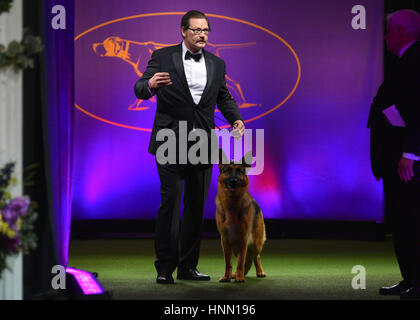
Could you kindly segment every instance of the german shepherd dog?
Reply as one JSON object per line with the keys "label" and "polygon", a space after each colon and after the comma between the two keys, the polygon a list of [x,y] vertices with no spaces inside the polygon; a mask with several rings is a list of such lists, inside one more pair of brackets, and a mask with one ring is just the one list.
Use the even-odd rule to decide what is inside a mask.
{"label": "german shepherd dog", "polygon": [[[252,154],[248,153],[242,159],[241,164],[237,164],[232,161],[230,163],[222,149],[220,151],[219,164],[218,191],[216,198],[216,222],[218,230],[221,236],[221,241],[226,265],[224,276],[218,281],[223,282],[230,282],[233,277],[236,282],[244,282],[244,276],[249,272],[253,261],[255,265],[257,277],[266,277],[261,265],[260,254],[266,239],[265,225],[261,209],[248,192],[249,182],[247,171],[252,161]],[[237,258],[237,264],[236,273],[232,274],[232,252]]]}

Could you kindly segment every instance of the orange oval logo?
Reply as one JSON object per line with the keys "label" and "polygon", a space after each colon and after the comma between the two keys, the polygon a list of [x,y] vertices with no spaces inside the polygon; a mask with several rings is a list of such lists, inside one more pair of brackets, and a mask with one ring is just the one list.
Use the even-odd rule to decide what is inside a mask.
{"label": "orange oval logo", "polygon": [[[86,30],[75,37],[76,61],[76,98],[75,107],[87,115],[100,121],[123,128],[142,131],[151,131],[156,101],[155,96],[147,101],[135,99],[133,89],[135,83],[142,74],[153,51],[166,46],[175,45],[180,42],[166,43],[158,42],[153,39],[133,39],[123,36],[125,28],[121,28],[121,34],[116,35],[117,23],[129,23],[131,30],[134,19],[157,18],[161,16],[182,16],[186,12],[160,12],[126,17],[106,22]],[[223,30],[223,39],[231,38],[236,40],[228,43],[219,42],[220,35],[212,34],[205,49],[227,61],[226,85],[234,98],[246,123],[254,121],[271,113],[286,103],[296,91],[301,78],[301,64],[295,51],[282,37],[265,28],[247,21],[215,14],[205,14],[209,17],[222,19],[225,24]],[[85,74],[85,70],[94,69],[94,74]],[[147,21],[148,30],[152,30],[151,25],[154,21]],[[253,57],[257,60],[253,64],[249,62],[249,57]],[[249,41],[243,41],[244,34],[248,35]],[[278,44],[288,50],[279,51]],[[263,61],[260,69],[256,69],[259,61]],[[247,29],[238,32],[238,26]],[[104,61],[111,64],[104,67]],[[295,66],[290,67],[293,59]],[[228,126],[219,125],[223,128]],[[282,78],[286,74],[286,79]]]}

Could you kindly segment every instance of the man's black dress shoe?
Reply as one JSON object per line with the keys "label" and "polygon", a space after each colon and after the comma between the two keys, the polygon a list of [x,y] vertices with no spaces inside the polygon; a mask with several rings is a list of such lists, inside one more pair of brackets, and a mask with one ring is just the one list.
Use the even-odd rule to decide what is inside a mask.
{"label": "man's black dress shoe", "polygon": [[164,284],[174,284],[174,280],[172,276],[173,275],[162,273],[160,274],[158,274],[156,281],[157,283]]}
{"label": "man's black dress shoe", "polygon": [[401,295],[404,291],[408,290],[411,286],[411,285],[404,281],[401,282],[395,285],[388,287],[384,287],[380,288],[379,293],[381,295]]}
{"label": "man's black dress shoe", "polygon": [[185,270],[178,270],[177,279],[180,280],[191,280],[208,281],[210,280],[210,276],[203,274],[202,274],[196,269],[187,269]]}
{"label": "man's black dress shoe", "polygon": [[400,298],[403,299],[420,299],[420,287],[412,287],[410,288],[402,293],[401,292]]}

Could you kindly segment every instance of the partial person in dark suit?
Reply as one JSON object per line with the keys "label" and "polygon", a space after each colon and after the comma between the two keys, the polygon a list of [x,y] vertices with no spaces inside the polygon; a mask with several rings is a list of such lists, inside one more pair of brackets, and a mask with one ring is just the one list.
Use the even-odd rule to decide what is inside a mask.
{"label": "partial person in dark suit", "polygon": [[[215,128],[214,114],[216,105],[228,122],[243,135],[245,127],[236,103],[227,89],[225,79],[225,64],[223,60],[204,49],[208,41],[210,26],[208,18],[201,12],[193,10],[185,14],[181,21],[181,33],[184,41],[178,45],[164,48],[154,51],[143,75],[135,85],[135,93],[138,99],[149,99],[156,94],[157,100],[157,108],[148,151],[155,155],[161,186],[161,203],[157,214],[155,239],[157,283],[174,283],[172,272],[178,267],[177,279],[188,280],[210,280],[210,276],[200,273],[197,269],[199,255],[203,213],[213,168],[211,162],[194,164],[189,159],[178,161],[181,157],[186,158],[188,151],[179,145],[185,141],[177,141],[183,138],[183,131],[195,131],[200,128],[207,133],[210,141],[210,131]],[[172,129],[176,136],[176,155],[177,163],[160,163],[159,148],[166,141],[159,141],[158,132],[163,129]],[[179,236],[179,211],[185,183],[183,219]],[[177,248],[180,237],[180,250]],[[188,148],[192,145],[189,141]]]}
{"label": "partial person in dark suit", "polygon": [[371,107],[368,126],[371,130],[371,163],[374,176],[378,181],[382,178],[384,187],[385,205],[385,222],[390,226],[393,238],[395,252],[403,280],[394,286],[381,288],[379,293],[383,295],[400,295],[401,299],[420,298],[420,125],[420,16],[417,12],[410,10],[400,10],[388,16],[385,39],[388,50],[398,57],[398,61],[379,89]]}

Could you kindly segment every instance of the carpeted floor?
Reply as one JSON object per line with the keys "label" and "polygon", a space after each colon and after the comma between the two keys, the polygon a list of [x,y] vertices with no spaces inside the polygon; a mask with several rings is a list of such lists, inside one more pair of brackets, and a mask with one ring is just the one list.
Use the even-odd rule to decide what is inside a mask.
{"label": "carpeted floor", "polygon": [[[206,282],[184,281],[175,281],[175,285],[160,285],[155,283],[156,273],[154,266],[154,251],[153,240],[134,239],[114,240],[71,240],[69,266],[98,273],[100,282],[105,289],[111,292],[114,299],[160,300],[187,299],[191,300],[202,299],[239,299],[243,300],[274,299],[355,299],[359,300],[382,299],[399,299],[399,297],[383,297],[378,294],[379,287],[396,283],[401,280],[394,253],[391,239],[387,238],[384,242],[329,240],[268,239],[261,256],[262,265],[267,277],[257,278],[253,266],[244,284],[218,282],[224,271],[224,263],[220,241],[212,239],[202,241],[200,262],[198,267],[199,271],[211,275],[211,281]],[[352,279],[357,275],[351,273],[354,265],[362,265],[366,271],[366,289],[352,289]]]}

